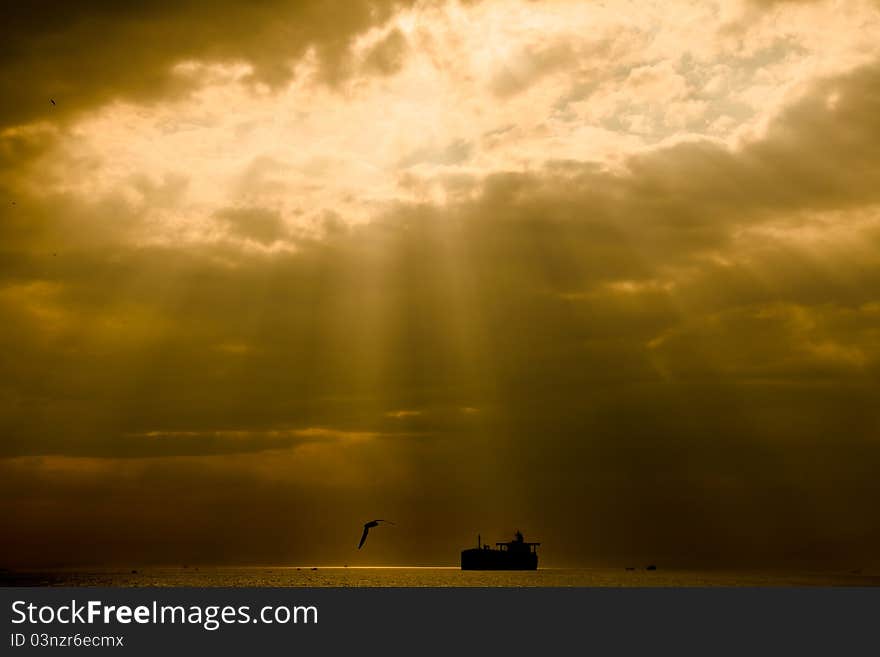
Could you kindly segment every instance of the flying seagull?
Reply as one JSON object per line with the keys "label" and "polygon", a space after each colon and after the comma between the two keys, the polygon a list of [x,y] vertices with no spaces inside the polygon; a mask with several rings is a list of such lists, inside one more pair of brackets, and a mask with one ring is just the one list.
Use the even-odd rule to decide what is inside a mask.
{"label": "flying seagull", "polygon": [[54,99],[50,98],[50,101],[53,106],[56,106],[56,101]]}
{"label": "flying seagull", "polygon": [[368,522],[364,524],[363,534],[358,545],[359,550],[364,544],[368,534],[370,528],[375,527],[384,522],[390,524],[394,525],[393,522],[381,519],[377,519]]}

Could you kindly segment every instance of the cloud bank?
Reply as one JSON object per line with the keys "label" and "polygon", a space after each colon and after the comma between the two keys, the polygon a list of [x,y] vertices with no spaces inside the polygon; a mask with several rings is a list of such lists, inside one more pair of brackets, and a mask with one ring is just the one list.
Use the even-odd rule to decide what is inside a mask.
{"label": "cloud bank", "polygon": [[353,561],[337,536],[379,510],[409,527],[406,541],[385,546],[386,563],[450,563],[475,530],[501,535],[517,525],[542,538],[553,564],[618,564],[644,558],[685,566],[870,566],[880,545],[876,516],[880,377],[880,60],[876,4],[819,2],[672,4],[675,21],[650,2],[638,16],[569,2],[484,3],[284,3],[228,4],[208,12],[198,3],[146,3],[134,12],[98,2],[53,9],[30,3],[5,21],[0,142],[0,473],[3,513],[17,539],[1,548],[6,563],[231,562]]}

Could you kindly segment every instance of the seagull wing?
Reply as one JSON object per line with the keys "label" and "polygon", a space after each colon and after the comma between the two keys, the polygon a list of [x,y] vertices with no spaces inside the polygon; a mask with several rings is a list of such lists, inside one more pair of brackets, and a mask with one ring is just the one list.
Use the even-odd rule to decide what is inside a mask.
{"label": "seagull wing", "polygon": [[360,541],[358,545],[358,549],[361,549],[367,537],[369,531],[369,527],[365,526]]}

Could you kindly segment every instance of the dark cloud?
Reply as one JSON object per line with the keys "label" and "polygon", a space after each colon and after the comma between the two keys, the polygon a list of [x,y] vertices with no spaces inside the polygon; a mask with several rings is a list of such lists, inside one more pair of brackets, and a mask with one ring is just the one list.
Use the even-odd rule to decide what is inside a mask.
{"label": "dark cloud", "polygon": [[407,39],[399,29],[394,29],[386,36],[369,50],[364,61],[364,67],[367,71],[384,75],[390,75],[400,70],[404,62],[404,58],[408,45]]}
{"label": "dark cloud", "polygon": [[[405,0],[346,0],[342,3],[313,0],[272,0],[249,3],[151,0],[123,8],[119,3],[100,0],[73,3],[42,0],[26,3],[6,3],[0,17],[0,125],[18,124],[39,119],[61,119],[80,114],[103,103],[119,99],[149,102],[189,92],[200,80],[173,72],[179,62],[195,60],[226,63],[245,62],[253,67],[253,80],[276,86],[290,80],[296,60],[313,48],[320,61],[323,79],[332,83],[348,73],[351,39],[371,27],[383,24],[396,9],[411,3]],[[387,65],[401,55],[389,52]]]}
{"label": "dark cloud", "polygon": [[500,98],[506,98],[514,95],[524,90],[544,77],[566,67],[572,67],[577,61],[576,52],[570,43],[559,43],[550,46],[535,48],[527,48],[508,61],[494,74],[490,83],[491,92]]}
{"label": "dark cloud", "polygon": [[227,208],[216,213],[215,218],[233,233],[246,238],[250,238],[265,244],[270,244],[283,238],[287,233],[283,219],[278,211],[261,208],[246,208]]}
{"label": "dark cloud", "polygon": [[[872,507],[877,496],[880,354],[877,332],[880,245],[874,212],[880,199],[880,69],[872,66],[818,84],[772,123],[763,137],[733,150],[708,141],[682,143],[632,157],[618,174],[576,162],[558,162],[539,172],[497,174],[472,184],[479,194],[442,205],[400,205],[368,223],[298,239],[293,250],[257,254],[234,241],[151,243],[140,205],[115,196],[86,203],[69,195],[35,195],[18,187],[19,167],[2,178],[9,191],[21,191],[16,211],[4,207],[0,267],[0,423],[5,516],[20,548],[4,547],[7,562],[61,558],[51,545],[96,530],[105,540],[100,558],[80,547],[70,554],[107,561],[124,558],[262,561],[336,554],[339,528],[379,507],[410,523],[409,544],[388,553],[389,560],[448,561],[475,528],[499,534],[518,524],[541,536],[557,565],[661,558],[676,565],[811,564],[848,567],[877,557],[880,532]],[[225,210],[215,218],[231,230],[264,243],[286,239],[279,215],[249,207]],[[162,204],[185,194],[185,179],[140,182],[140,194]],[[23,140],[7,146],[37,160],[45,146]],[[133,540],[113,539],[103,525],[131,529]],[[256,545],[236,536],[247,533],[275,538]]]}

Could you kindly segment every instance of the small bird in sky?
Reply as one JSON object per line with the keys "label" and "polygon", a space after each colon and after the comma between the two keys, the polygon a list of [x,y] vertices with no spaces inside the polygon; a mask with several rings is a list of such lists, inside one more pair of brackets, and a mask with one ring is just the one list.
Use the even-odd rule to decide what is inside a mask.
{"label": "small bird in sky", "polygon": [[363,534],[358,545],[358,549],[361,549],[365,542],[369,532],[369,528],[376,527],[381,523],[387,523],[392,525],[396,524],[393,522],[381,519],[377,519],[368,522],[364,524]]}
{"label": "small bird in sky", "polygon": [[54,106],[56,106],[56,101],[54,99],[50,98],[50,103]]}

